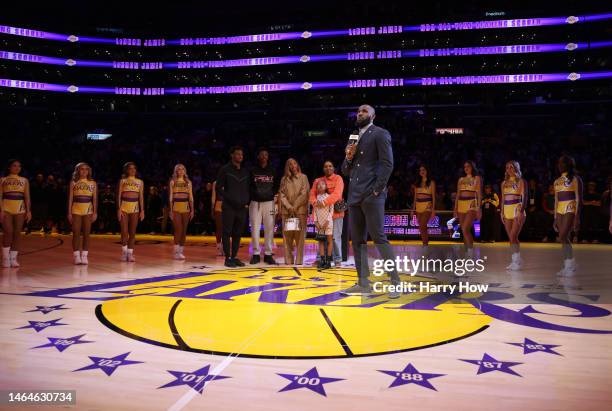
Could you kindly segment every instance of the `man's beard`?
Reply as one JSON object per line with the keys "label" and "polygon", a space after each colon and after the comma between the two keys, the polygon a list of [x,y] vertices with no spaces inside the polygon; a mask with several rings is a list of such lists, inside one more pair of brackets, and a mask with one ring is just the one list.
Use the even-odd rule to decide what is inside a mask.
{"label": "man's beard", "polygon": [[371,117],[367,116],[369,117],[361,118],[361,120],[358,116],[355,122],[355,125],[360,128],[367,126],[371,121]]}

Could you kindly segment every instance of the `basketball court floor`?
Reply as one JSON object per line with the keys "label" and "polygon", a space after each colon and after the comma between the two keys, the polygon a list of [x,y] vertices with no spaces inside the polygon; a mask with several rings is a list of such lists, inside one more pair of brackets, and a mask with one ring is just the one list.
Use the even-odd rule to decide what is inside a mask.
{"label": "basketball court floor", "polygon": [[[170,237],[139,236],[135,263],[119,262],[118,236],[96,236],[92,240],[89,266],[72,266],[69,236],[25,236],[20,269],[2,269],[0,288],[0,325],[3,333],[0,354],[0,387],[13,390],[76,390],[76,405],[64,407],[91,410],[375,410],[608,410],[612,403],[612,245],[575,245],[578,272],[572,279],[554,276],[561,264],[559,244],[522,244],[524,267],[520,273],[506,273],[509,255],[507,244],[478,245],[477,255],[486,259],[486,271],[468,276],[469,281],[489,285],[488,294],[408,293],[395,301],[379,295],[366,298],[341,296],[339,291],[352,285],[357,278],[351,258],[342,268],[318,270],[312,266],[317,245],[308,241],[305,266],[291,267],[282,265],[283,250],[279,242],[275,250],[278,266],[261,264],[233,269],[223,268],[223,257],[217,256],[213,237],[188,238],[186,262],[173,261]],[[416,242],[396,243],[409,254],[421,252]],[[248,262],[249,242],[244,239],[239,258]],[[439,250],[454,250],[456,246],[440,243]],[[403,279],[414,282],[425,274]]]}

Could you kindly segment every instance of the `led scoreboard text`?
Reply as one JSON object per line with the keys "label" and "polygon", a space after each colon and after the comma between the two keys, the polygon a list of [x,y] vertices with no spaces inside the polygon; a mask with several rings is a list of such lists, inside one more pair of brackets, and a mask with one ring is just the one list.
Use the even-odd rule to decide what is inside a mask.
{"label": "led scoreboard text", "polygon": [[390,35],[408,32],[431,32],[518,28],[531,27],[570,25],[595,21],[608,20],[612,19],[612,13],[604,13],[580,16],[527,18],[453,22],[431,23],[406,26],[396,25],[371,26],[346,29],[294,32],[270,33],[214,37],[186,37],[175,39],[110,38],[70,35],[4,25],[0,25],[0,34],[19,36],[57,41],[102,44],[115,44],[121,46],[145,47],[186,46],[218,45],[244,43],[255,43],[276,41],[330,37]]}

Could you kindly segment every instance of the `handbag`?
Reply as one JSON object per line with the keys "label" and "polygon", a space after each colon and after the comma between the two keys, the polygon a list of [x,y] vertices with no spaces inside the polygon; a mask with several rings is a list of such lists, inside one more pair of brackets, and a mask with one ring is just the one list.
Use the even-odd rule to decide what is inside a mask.
{"label": "handbag", "polygon": [[339,199],[334,205],[334,211],[337,212],[343,212],[347,210],[348,208],[347,204],[343,199]]}
{"label": "handbag", "polygon": [[323,233],[317,232],[315,236],[315,240],[319,242],[324,242],[327,238],[327,236]]}
{"label": "handbag", "polygon": [[300,221],[298,217],[290,217],[285,220],[284,228],[283,226],[283,231],[300,231]]}

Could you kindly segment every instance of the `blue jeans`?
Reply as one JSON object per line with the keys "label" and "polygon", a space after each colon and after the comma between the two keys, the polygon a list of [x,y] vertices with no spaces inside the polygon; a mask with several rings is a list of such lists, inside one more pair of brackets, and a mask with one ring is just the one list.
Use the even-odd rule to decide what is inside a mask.
{"label": "blue jeans", "polygon": [[343,221],[343,217],[333,219],[333,249],[332,254],[334,262],[339,263],[342,261],[342,243]]}

